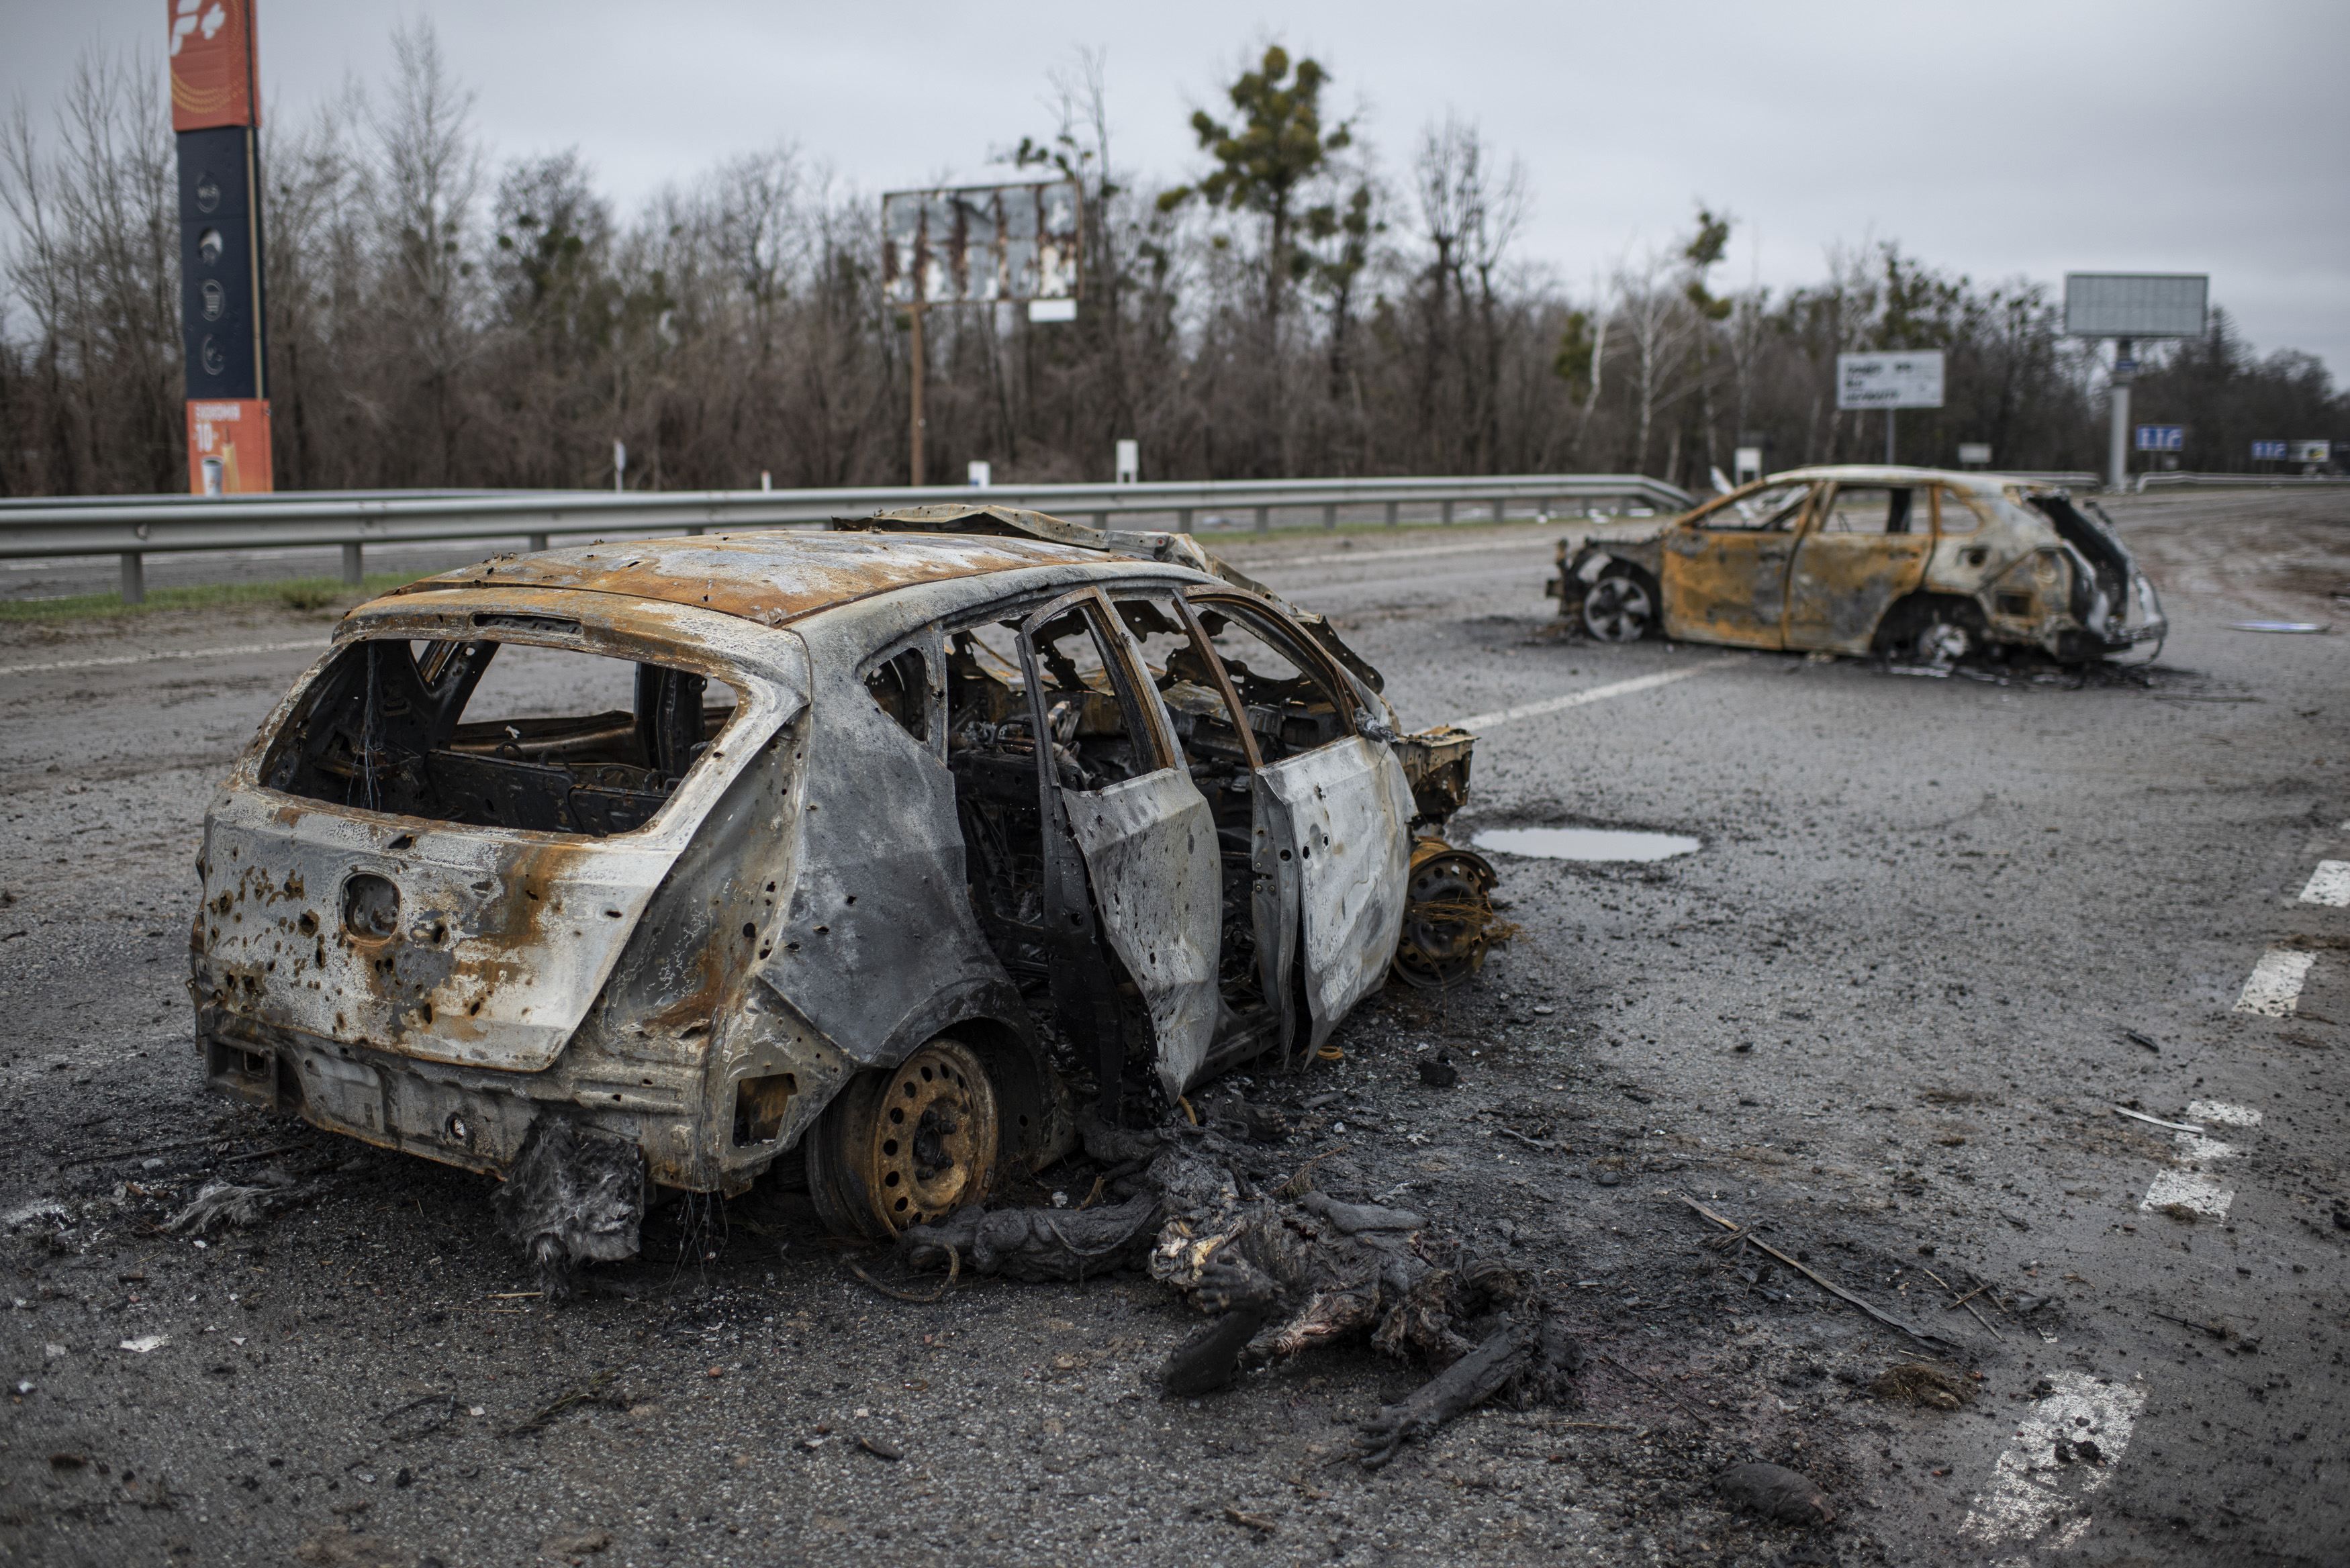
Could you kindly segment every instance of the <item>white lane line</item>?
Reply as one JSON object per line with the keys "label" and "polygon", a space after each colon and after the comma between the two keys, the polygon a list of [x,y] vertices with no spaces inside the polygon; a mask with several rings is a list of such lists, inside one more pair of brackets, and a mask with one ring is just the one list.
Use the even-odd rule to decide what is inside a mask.
{"label": "white lane line", "polygon": [[185,660],[303,650],[324,651],[328,642],[322,637],[296,641],[169,651],[0,666],[0,676],[130,666],[167,660]]}
{"label": "white lane line", "polygon": [[2054,1391],[2038,1401],[2018,1421],[2013,1440],[1995,1463],[1989,1491],[1977,1495],[1960,1529],[1963,1535],[1992,1545],[2030,1542],[2055,1529],[2050,1547],[2067,1547],[2085,1532],[2091,1521],[2087,1501],[2110,1480],[2146,1398],[2143,1391],[2124,1383],[2105,1381],[2085,1371],[2068,1370],[2048,1374]]}
{"label": "white lane line", "polygon": [[1653,690],[1743,661],[1744,654],[1704,661],[1689,667],[1643,676],[1457,720],[1459,727],[1482,732],[1519,720],[1562,711],[1583,705]]}
{"label": "white lane line", "polygon": [[2350,861],[2329,860],[2319,862],[2298,898],[2303,903],[2333,907],[2350,907]]}
{"label": "white lane line", "polygon": [[[2191,1168],[2158,1171],[2140,1205],[2141,1211],[2154,1212],[2176,1206],[2212,1220],[2225,1220],[2236,1192],[2200,1168],[2238,1154],[2236,1146],[2193,1132],[2181,1131],[2176,1135],[2177,1158]],[[2187,1114],[2198,1123],[2250,1128],[2260,1125],[2262,1114],[2256,1109],[2220,1102],[2198,1100],[2190,1104]]]}
{"label": "white lane line", "polygon": [[2297,1014],[2300,995],[2315,955],[2304,950],[2272,949],[2262,954],[2244,984],[2233,1011],[2255,1015],[2282,1018]]}

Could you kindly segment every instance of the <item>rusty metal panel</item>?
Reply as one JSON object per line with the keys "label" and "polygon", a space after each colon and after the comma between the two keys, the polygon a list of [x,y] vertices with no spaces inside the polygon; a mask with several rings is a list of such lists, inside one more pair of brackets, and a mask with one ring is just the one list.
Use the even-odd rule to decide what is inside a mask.
{"label": "rusty metal panel", "polygon": [[1090,879],[1101,928],[1142,994],[1153,1024],[1156,1075],[1170,1101],[1190,1087],[1206,1060],[1219,1018],[1218,977],[1222,898],[1216,830],[1209,805],[1182,769],[1170,767],[1089,792],[1065,791],[1064,805]]}
{"label": "rusty metal panel", "polygon": [[1082,195],[1075,182],[950,188],[886,193],[882,204],[882,275],[885,297],[895,306],[927,306],[1076,297],[1081,291]]}
{"label": "rusty metal panel", "polygon": [[1307,996],[1312,1012],[1310,1044],[1317,1047],[1350,1008],[1381,985],[1401,929],[1407,898],[1412,796],[1405,772],[1389,749],[1355,735],[1260,769],[1257,828],[1263,852],[1296,868]]}

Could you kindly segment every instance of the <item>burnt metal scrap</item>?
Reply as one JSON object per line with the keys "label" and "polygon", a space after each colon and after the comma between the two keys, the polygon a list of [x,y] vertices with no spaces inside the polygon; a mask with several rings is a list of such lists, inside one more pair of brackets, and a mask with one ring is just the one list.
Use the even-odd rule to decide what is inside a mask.
{"label": "burnt metal scrap", "polygon": [[1871,655],[1937,666],[1970,658],[2025,653],[2078,664],[2150,646],[2158,656],[2168,625],[2154,588],[2096,504],[1996,473],[1849,465],[1794,470],[1749,483],[1666,522],[1604,524],[1575,544],[1560,543],[1557,575],[1546,587],[1570,622],[1601,641],[1630,641],[1651,635],[1731,646]]}
{"label": "burnt metal scrap", "polygon": [[1496,1397],[1524,1404],[1568,1402],[1583,1352],[1537,1292],[1513,1269],[1469,1255],[1462,1244],[1419,1214],[1373,1203],[1347,1202],[1299,1183],[1295,1175],[1275,1185],[1243,1147],[1214,1130],[1174,1126],[1155,1134],[1125,1133],[1096,1123],[1086,1127],[1086,1150],[1111,1168],[1121,1200],[1107,1208],[969,1210],[906,1231],[899,1246],[916,1269],[967,1265],[978,1272],[1033,1280],[1076,1280],[1137,1262],[1208,1319],[1169,1355],[1160,1377],[1170,1394],[1196,1395],[1223,1387],[1243,1374],[1334,1343],[1366,1340],[1385,1355],[1433,1369],[1434,1376],[1401,1401],[1381,1407],[1364,1428],[1360,1457],[1374,1469],[1456,1416]]}
{"label": "burnt metal scrap", "polygon": [[1144,1125],[1239,1063],[1302,1064],[1389,973],[1436,986],[1464,979],[1508,929],[1491,914],[1492,867],[1440,836],[1467,795],[1474,737],[1452,729],[1405,735],[1372,670],[1329,627],[1174,535],[1114,534],[1028,512],[948,505],[862,520],[830,532],[723,534],[501,556],[414,584],[353,610],[237,764],[206,816],[190,978],[209,1083],[216,1089],[370,1144],[504,1178],[500,1220],[556,1291],[571,1262],[627,1256],[654,1190],[738,1194],[787,1157],[836,1231],[883,1239],[982,1203],[1003,1179],[1066,1154],[1081,1102],[1107,1122]]}

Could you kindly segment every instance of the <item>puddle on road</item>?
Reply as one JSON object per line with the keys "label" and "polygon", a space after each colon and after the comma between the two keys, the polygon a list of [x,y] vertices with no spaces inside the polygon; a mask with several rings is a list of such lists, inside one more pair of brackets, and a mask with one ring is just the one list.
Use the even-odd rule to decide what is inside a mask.
{"label": "puddle on road", "polygon": [[1653,862],[1696,852],[1702,846],[1700,840],[1692,836],[1640,831],[1565,827],[1493,828],[1476,833],[1471,841],[1475,848],[1513,856],[1586,862]]}

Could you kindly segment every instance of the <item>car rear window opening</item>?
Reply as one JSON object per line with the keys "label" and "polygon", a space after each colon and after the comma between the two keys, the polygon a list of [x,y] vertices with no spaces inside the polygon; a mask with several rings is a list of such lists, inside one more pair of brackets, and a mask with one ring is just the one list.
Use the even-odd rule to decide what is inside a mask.
{"label": "car rear window opening", "polygon": [[374,639],[350,644],[320,673],[273,741],[262,764],[262,784],[287,794],[344,806],[464,825],[603,836],[641,827],[660,808],[732,716],[738,696],[733,687],[691,671],[562,649],[485,639],[429,642]]}

